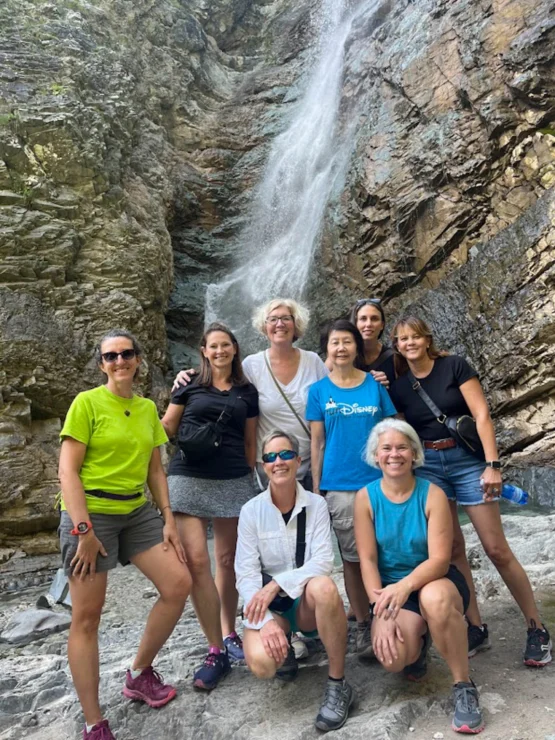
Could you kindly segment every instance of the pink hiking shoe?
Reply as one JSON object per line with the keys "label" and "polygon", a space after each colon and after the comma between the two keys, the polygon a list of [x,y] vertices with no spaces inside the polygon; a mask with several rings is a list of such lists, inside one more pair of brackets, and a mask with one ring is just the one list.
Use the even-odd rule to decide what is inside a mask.
{"label": "pink hiking shoe", "polygon": [[150,666],[142,670],[138,678],[133,678],[130,671],[127,671],[125,685],[123,689],[123,693],[126,698],[133,700],[143,701],[153,708],[158,708],[163,706],[176,697],[176,691],[172,686],[164,684],[162,676]]}
{"label": "pink hiking shoe", "polygon": [[85,727],[83,731],[83,740],[116,740],[109,727],[108,720],[102,720],[102,721],[94,725],[88,733]]}

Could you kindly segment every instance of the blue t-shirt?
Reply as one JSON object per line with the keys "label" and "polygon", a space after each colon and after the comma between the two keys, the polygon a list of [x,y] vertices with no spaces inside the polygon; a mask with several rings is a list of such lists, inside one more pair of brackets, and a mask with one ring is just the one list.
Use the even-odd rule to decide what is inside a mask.
{"label": "blue t-shirt", "polygon": [[426,506],[430,483],[423,479],[416,477],[415,487],[410,497],[404,503],[393,503],[381,491],[381,481],[375,481],[366,486],[373,512],[373,519],[378,552],[378,568],[383,586],[395,583],[408,575],[419,565],[429,558],[427,537],[428,531],[428,521],[426,515]]}
{"label": "blue t-shirt", "polygon": [[374,380],[371,375],[367,375],[364,381],[358,386],[351,388],[342,388],[336,385],[327,377],[313,384],[309,390],[306,417],[308,421],[324,421],[326,440],[320,486],[322,490],[356,491],[364,486],[367,482],[381,477],[381,471],[368,465],[363,458],[368,437],[374,426],[384,418],[396,414],[396,410],[385,388]]}

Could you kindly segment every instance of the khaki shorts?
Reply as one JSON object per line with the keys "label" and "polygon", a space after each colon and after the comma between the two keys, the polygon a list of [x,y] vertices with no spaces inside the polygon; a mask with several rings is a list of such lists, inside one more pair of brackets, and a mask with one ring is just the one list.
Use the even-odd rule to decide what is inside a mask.
{"label": "khaki shorts", "polygon": [[[96,536],[104,546],[108,556],[97,555],[96,572],[105,572],[116,567],[118,562],[122,565],[128,565],[132,557],[163,542],[163,519],[156,509],[148,502],[132,512],[124,515],[106,514],[88,514]],[[66,576],[71,576],[72,570],[71,561],[76,553],[79,535],[72,535],[73,523],[67,512],[62,510],[58,532],[62,556],[62,565]]]}
{"label": "khaki shorts", "polygon": [[354,506],[356,491],[328,491],[325,497],[332,520],[332,525],[337,538],[342,559],[349,562],[359,562],[359,558],[355,542],[354,525]]}

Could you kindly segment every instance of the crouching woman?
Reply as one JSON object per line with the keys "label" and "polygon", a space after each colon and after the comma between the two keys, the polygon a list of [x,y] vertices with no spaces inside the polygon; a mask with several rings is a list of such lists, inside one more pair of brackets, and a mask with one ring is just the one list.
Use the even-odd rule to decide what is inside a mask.
{"label": "crouching woman", "polygon": [[484,729],[477,690],[469,677],[466,624],[463,616],[469,602],[469,589],[462,574],[450,562],[453,535],[450,510],[444,493],[439,487],[415,476],[413,469],[423,464],[423,449],[414,429],[404,421],[389,418],[377,424],[370,435],[366,449],[366,462],[381,470],[383,478],[369,484],[357,493],[355,505],[355,533],[364,584],[373,612],[371,632],[373,649],[377,658],[389,672],[404,672],[407,679],[418,680],[426,674],[426,658],[430,635],[438,651],[446,661],[452,674],[454,710],[452,728],[457,732],[475,734]]}

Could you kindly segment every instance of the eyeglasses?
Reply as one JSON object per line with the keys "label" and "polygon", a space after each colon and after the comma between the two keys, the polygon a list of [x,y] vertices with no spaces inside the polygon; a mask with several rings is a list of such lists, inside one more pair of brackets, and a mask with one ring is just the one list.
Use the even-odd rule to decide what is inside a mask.
{"label": "eyeglasses", "polygon": [[266,453],[262,455],[262,459],[264,463],[274,463],[279,455],[281,460],[291,460],[298,456],[295,451],[289,449],[285,449],[278,452],[272,452]]}
{"label": "eyeglasses", "polygon": [[120,352],[109,351],[101,354],[103,360],[108,363],[112,363],[116,361],[120,357],[125,361],[131,360],[136,357],[136,353],[135,349],[130,348],[124,350]]}
{"label": "eyeglasses", "polygon": [[361,299],[356,302],[356,308],[359,308],[364,305],[369,304],[376,304],[381,306],[381,300],[376,298],[363,298],[365,299]]}
{"label": "eyeglasses", "polygon": [[281,316],[268,316],[264,322],[271,325],[275,325],[279,322],[286,323],[294,323],[295,318],[291,315],[285,315]]}

